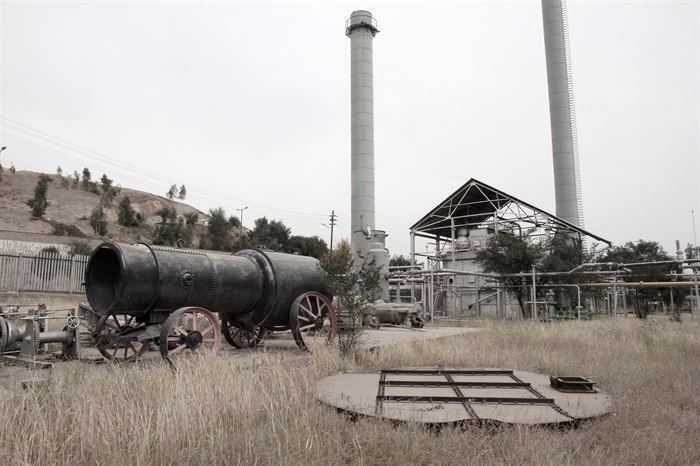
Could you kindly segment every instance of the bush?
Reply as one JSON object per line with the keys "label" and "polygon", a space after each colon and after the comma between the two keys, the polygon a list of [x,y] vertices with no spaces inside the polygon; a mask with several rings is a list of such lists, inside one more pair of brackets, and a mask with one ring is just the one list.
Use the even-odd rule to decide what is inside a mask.
{"label": "bush", "polygon": [[87,242],[83,241],[75,241],[70,244],[70,249],[68,253],[71,256],[81,255],[84,256],[88,256],[91,254],[92,250],[91,246]]}
{"label": "bush", "polygon": [[193,213],[188,213],[184,214],[184,217],[187,225],[196,225],[199,219],[199,215],[195,212],[191,212]]}
{"label": "bush", "polygon": [[155,235],[153,239],[154,244],[160,245],[177,246],[180,241],[183,247],[191,247],[191,232],[182,218],[175,223],[164,223],[157,226]]}
{"label": "bush", "polygon": [[92,212],[90,218],[90,225],[95,233],[100,236],[104,236],[108,231],[107,226],[107,222],[105,213],[101,206],[97,206]]}
{"label": "bush", "polygon": [[175,221],[177,216],[176,209],[173,207],[163,206],[154,213],[161,217],[163,224]]}
{"label": "bush", "polygon": [[91,173],[89,169],[88,168],[84,168],[82,172],[82,185],[83,189],[87,191],[90,189],[91,177]]}
{"label": "bush", "polygon": [[118,224],[123,226],[130,227],[138,226],[143,220],[142,214],[138,213],[132,208],[130,198],[125,195],[120,202],[118,208]]}
{"label": "bush", "polygon": [[353,261],[351,247],[347,240],[342,240],[332,254],[327,254],[321,261],[321,266],[325,272],[330,289],[337,298],[337,309],[341,309],[349,317],[349,322],[343,326],[338,333],[339,350],[342,357],[355,357],[360,347],[361,339],[364,329],[363,320],[366,309],[374,299],[379,289],[379,272],[376,268],[370,267],[357,272],[353,270]]}
{"label": "bush", "polygon": [[34,198],[27,201],[27,205],[31,207],[31,215],[36,218],[39,218],[43,216],[48,205],[47,197],[48,183],[53,180],[48,176],[43,174],[39,176],[37,184],[34,189]]}
{"label": "bush", "polygon": [[227,220],[225,212],[223,208],[220,207],[215,209],[210,209],[209,213],[208,232],[206,240],[206,245],[213,250],[230,250],[230,245],[228,240],[228,236],[230,225]]}

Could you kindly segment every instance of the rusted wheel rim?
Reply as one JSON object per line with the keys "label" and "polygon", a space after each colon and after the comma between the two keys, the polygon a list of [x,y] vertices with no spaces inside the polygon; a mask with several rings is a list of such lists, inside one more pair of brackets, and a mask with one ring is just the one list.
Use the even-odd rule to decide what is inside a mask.
{"label": "rusted wheel rim", "polygon": [[185,307],[177,310],[170,315],[163,325],[160,337],[160,351],[163,358],[170,361],[184,355],[193,354],[208,354],[215,355],[219,352],[221,338],[218,319],[208,310],[198,307]]}
{"label": "rusted wheel rim", "polygon": [[148,343],[143,341],[139,341],[128,336],[128,331],[141,325],[135,320],[135,316],[123,314],[110,314],[99,319],[95,329],[96,338],[95,345],[99,352],[107,359],[119,362],[131,361],[139,358],[148,348]]}
{"label": "rusted wheel rim", "polygon": [[306,351],[310,351],[307,343],[316,338],[320,337],[327,342],[332,342],[336,334],[336,322],[335,311],[331,302],[325,295],[317,292],[307,292],[298,297],[293,303],[290,310],[290,327],[295,341],[299,348]]}
{"label": "rusted wheel rim", "polygon": [[222,332],[227,342],[236,348],[243,349],[255,347],[264,337],[265,330],[260,327],[255,327],[252,329],[243,329],[233,324],[227,319],[223,319],[222,324]]}

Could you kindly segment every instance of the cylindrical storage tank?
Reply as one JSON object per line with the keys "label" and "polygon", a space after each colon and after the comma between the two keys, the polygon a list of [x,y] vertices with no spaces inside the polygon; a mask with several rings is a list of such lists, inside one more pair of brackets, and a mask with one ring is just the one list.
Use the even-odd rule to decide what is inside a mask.
{"label": "cylindrical storage tank", "polygon": [[257,326],[274,327],[274,326],[287,327],[289,320],[289,310],[294,300],[303,293],[310,291],[318,291],[331,299],[332,295],[328,288],[324,273],[318,260],[311,257],[259,250],[246,250],[236,253],[236,256],[244,256],[252,259],[259,265],[263,275],[263,290],[261,299],[248,314],[233,316],[232,321],[238,326],[249,328]]}
{"label": "cylindrical storage tank", "polygon": [[104,242],[95,249],[88,260],[85,278],[86,295],[91,306],[100,315],[116,312],[139,314],[154,310],[165,311],[187,306],[199,306],[215,312],[245,313],[250,311],[260,298],[262,287],[261,271],[255,262],[244,256],[213,255],[195,251],[156,247],[143,244],[127,245],[114,242]]}
{"label": "cylindrical storage tank", "polygon": [[261,325],[270,326],[284,326],[288,325],[290,305],[298,296],[308,291],[317,291],[331,297],[319,263],[315,258],[267,251],[244,250],[232,255],[207,254],[197,251],[155,247],[143,244],[127,245],[106,241],[98,246],[90,256],[86,270],[85,283],[88,301],[97,314],[104,315],[117,312],[126,314],[141,315],[152,311],[166,314],[181,307],[194,306],[223,314],[230,320],[248,328]]}

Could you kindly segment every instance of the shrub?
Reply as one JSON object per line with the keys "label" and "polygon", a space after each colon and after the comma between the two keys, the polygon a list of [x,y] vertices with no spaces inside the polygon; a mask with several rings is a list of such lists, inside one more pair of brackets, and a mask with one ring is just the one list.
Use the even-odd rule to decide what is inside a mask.
{"label": "shrub", "polygon": [[48,176],[43,174],[39,176],[37,184],[34,189],[34,198],[27,201],[27,205],[31,207],[31,215],[36,218],[39,218],[43,216],[48,205],[47,197],[48,183],[53,180]]}
{"label": "shrub", "polygon": [[118,223],[123,226],[129,227],[138,226],[143,220],[142,214],[138,213],[132,208],[130,198],[125,195],[120,202],[118,208]]}
{"label": "shrub", "polygon": [[90,218],[90,225],[95,233],[100,236],[104,236],[108,231],[107,226],[107,222],[105,213],[101,206],[97,206],[92,212]]}

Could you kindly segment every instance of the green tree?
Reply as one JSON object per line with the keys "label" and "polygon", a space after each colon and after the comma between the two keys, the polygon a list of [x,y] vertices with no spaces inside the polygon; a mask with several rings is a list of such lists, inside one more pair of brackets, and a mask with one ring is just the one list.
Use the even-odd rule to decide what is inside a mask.
{"label": "green tree", "polygon": [[395,255],[390,258],[389,266],[409,266],[412,264],[411,263],[410,259],[404,256],[399,254],[400,255]]}
{"label": "green tree", "polygon": [[195,212],[185,213],[184,216],[187,225],[196,225],[199,219],[199,215]]}
{"label": "green tree", "polygon": [[[505,232],[502,232],[491,237],[484,248],[477,252],[475,260],[485,272],[507,275],[531,271],[532,267],[539,264],[545,256],[545,248],[541,243],[534,241],[528,236],[519,237]],[[527,295],[527,285],[522,277],[512,277],[504,276],[498,280],[504,285],[512,288],[524,317],[530,317],[530,309],[524,306],[524,299]]]}
{"label": "green tree", "polygon": [[118,223],[123,226],[130,227],[138,226],[140,222],[140,215],[133,208],[129,197],[125,195],[120,202],[118,206]]}
{"label": "green tree", "polygon": [[313,257],[319,259],[323,258],[328,252],[328,247],[326,242],[317,236],[306,237],[306,236],[295,235],[290,237],[288,248],[285,252],[293,253]]}
{"label": "green tree", "polygon": [[332,254],[326,254],[320,261],[321,266],[325,273],[328,285],[333,295],[337,298],[338,308],[349,314],[349,320],[338,334],[339,350],[342,357],[353,357],[357,353],[364,328],[363,320],[371,303],[379,290],[380,275],[378,270],[370,267],[358,272],[353,270],[353,262],[351,246],[347,240],[343,240],[338,243]]}
{"label": "green tree", "polygon": [[68,253],[71,256],[81,255],[85,256],[89,256],[91,253],[93,248],[91,248],[89,244],[85,241],[77,240],[79,241],[73,241],[70,245],[70,249]]}
{"label": "green tree", "polygon": [[185,199],[187,194],[187,190],[184,184],[180,186],[178,194],[178,199],[183,200]]}
{"label": "green tree", "polygon": [[[564,234],[555,234],[551,239],[544,244],[545,248],[540,270],[546,272],[568,272],[584,262],[584,252],[581,243],[576,239]],[[563,280],[568,282],[572,280],[570,277],[564,276]]]}
{"label": "green tree", "polygon": [[171,200],[177,195],[178,191],[177,185],[173,184],[166,193],[166,197]]}
{"label": "green tree", "polygon": [[162,218],[162,223],[166,223],[175,222],[177,215],[176,209],[173,207],[163,206],[154,213]]}
{"label": "green tree", "polygon": [[[658,242],[641,240],[634,242],[627,242],[623,245],[611,247],[601,253],[597,261],[605,263],[629,264],[634,263],[664,261],[673,260]],[[632,272],[622,275],[622,280],[626,282],[655,282],[668,280],[667,274],[679,271],[677,265],[673,264],[664,265],[636,266],[628,268]],[[653,302],[662,301],[670,303],[670,290],[666,288],[652,288],[643,287],[634,290],[633,300],[636,314],[641,318],[645,318],[648,313]],[[674,301],[678,306],[689,291],[683,289],[674,289]]]}
{"label": "green tree", "polygon": [[88,190],[90,189],[91,177],[91,173],[90,171],[87,167],[83,169],[82,174],[82,185],[83,189],[87,191]]}
{"label": "green tree", "polygon": [[112,190],[113,179],[108,178],[106,174],[103,174],[100,180],[102,191],[104,193]]}
{"label": "green tree", "polygon": [[163,223],[157,226],[153,241],[156,245],[164,245],[173,246],[181,244],[185,247],[190,247],[192,238],[191,229],[188,228],[183,218],[179,218],[177,222],[173,223]]}
{"label": "green tree", "polygon": [[209,213],[208,232],[205,243],[207,247],[213,250],[230,250],[229,238],[228,235],[230,226],[226,218],[225,210],[220,207],[215,209],[210,209]]}
{"label": "green tree", "polygon": [[291,230],[285,226],[283,222],[275,220],[269,221],[266,217],[262,217],[255,220],[255,226],[248,236],[239,241],[239,248],[243,249],[247,247],[252,247],[266,249],[276,251],[289,251],[289,243]]}
{"label": "green tree", "polygon": [[240,229],[241,225],[241,223],[238,217],[236,216],[230,216],[228,219],[228,221],[231,227]]}
{"label": "green tree", "polygon": [[108,231],[107,225],[107,221],[105,213],[102,207],[99,206],[92,210],[89,223],[96,235],[102,236],[106,235]]}
{"label": "green tree", "polygon": [[73,174],[72,186],[73,188],[77,188],[80,181],[80,176],[76,169]]}
{"label": "green tree", "polygon": [[48,205],[47,195],[48,187],[48,183],[53,180],[48,175],[42,174],[39,179],[34,189],[34,197],[26,202],[31,209],[31,215],[36,218],[39,218],[43,216]]}

